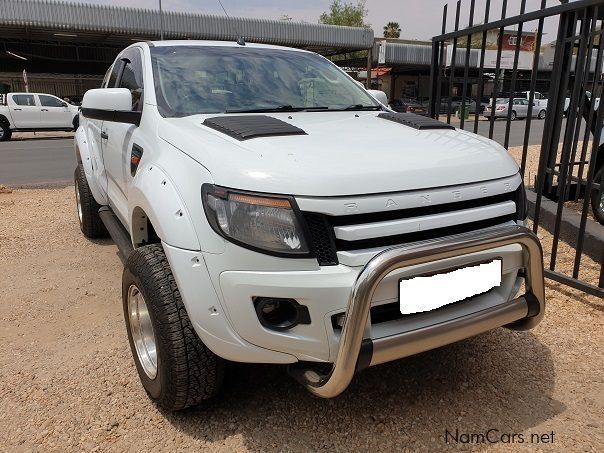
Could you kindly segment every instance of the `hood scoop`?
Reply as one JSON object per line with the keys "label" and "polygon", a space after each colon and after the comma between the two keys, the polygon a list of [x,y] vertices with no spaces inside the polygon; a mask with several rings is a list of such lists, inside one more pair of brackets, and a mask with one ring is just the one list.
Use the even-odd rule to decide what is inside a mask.
{"label": "hood scoop", "polygon": [[204,126],[208,127],[241,141],[262,137],[297,135],[307,135],[305,131],[297,127],[273,117],[262,115],[230,115],[208,118],[203,123]]}
{"label": "hood scoop", "polygon": [[384,119],[392,121],[420,130],[450,129],[453,130],[456,128],[449,124],[430,118],[411,113],[393,113],[386,112],[378,114],[378,117]]}

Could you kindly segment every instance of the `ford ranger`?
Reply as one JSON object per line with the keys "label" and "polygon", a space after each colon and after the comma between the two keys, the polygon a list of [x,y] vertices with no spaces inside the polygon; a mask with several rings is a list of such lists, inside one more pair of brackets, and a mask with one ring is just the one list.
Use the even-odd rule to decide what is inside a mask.
{"label": "ford ranger", "polygon": [[165,409],[178,410],[202,402],[219,392],[227,361],[289,365],[289,373],[316,396],[331,398],[344,391],[358,371],[444,345],[502,326],[523,331],[536,326],[545,313],[542,254],[539,240],[526,227],[527,203],[517,165],[499,144],[430,118],[391,111],[373,95],[327,59],[312,52],[267,45],[201,41],[166,41],[135,43],[120,53],[99,89],[89,90],[83,99],[81,124],[75,135],[76,159],[75,186],[78,217],[82,233],[91,239],[111,235],[124,262],[122,293],[126,330],[140,380],[150,398]]}
{"label": "ford ranger", "polygon": [[9,93],[0,95],[0,141],[10,140],[13,132],[20,131],[69,131],[77,129],[79,121],[78,112],[78,107],[67,103],[55,96],[41,93]]}

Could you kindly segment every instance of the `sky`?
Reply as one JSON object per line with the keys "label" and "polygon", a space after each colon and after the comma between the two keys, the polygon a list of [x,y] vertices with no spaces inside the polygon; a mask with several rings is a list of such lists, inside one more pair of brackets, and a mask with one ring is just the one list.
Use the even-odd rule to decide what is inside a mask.
{"label": "sky", "polygon": [[[398,22],[402,29],[401,38],[427,40],[441,32],[443,5],[448,3],[449,14],[447,31],[451,31],[454,20],[455,0],[366,0],[368,15],[366,20],[374,30],[376,37],[382,36],[384,25],[390,21]],[[221,0],[230,16],[276,19],[288,14],[294,21],[317,23],[321,13],[328,10],[331,0]],[[164,10],[195,12],[210,14],[223,14],[218,0],[162,0]],[[157,8],[158,0],[79,0],[80,2],[146,8]],[[469,10],[470,0],[462,0],[462,7],[460,17],[460,27],[468,26],[469,18]],[[544,42],[554,41],[557,24],[548,20],[545,24],[544,30],[546,34]],[[476,0],[475,23],[484,22],[484,10],[485,0]],[[491,0],[491,20],[500,18],[502,0]],[[508,0],[508,17],[519,13],[521,0]],[[539,8],[542,0],[527,0],[526,11],[533,11]],[[537,23],[525,25],[525,31],[534,31],[537,27]],[[560,0],[546,0],[546,6],[558,5]],[[355,4],[357,0],[344,0]]]}

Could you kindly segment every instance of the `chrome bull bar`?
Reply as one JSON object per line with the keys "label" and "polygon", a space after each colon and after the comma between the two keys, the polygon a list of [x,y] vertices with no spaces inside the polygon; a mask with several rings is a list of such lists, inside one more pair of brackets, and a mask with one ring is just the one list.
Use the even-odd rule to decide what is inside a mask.
{"label": "chrome bull bar", "polygon": [[[545,301],[542,249],[538,238],[527,228],[519,226],[505,226],[474,233],[454,236],[430,243],[413,246],[398,246],[383,251],[370,260],[359,274],[351,292],[345,316],[336,358],[329,372],[325,374],[306,364],[298,363],[290,369],[290,373],[312,393],[323,398],[336,397],[348,387],[356,371],[366,367],[402,358],[473,336],[504,325],[517,330],[527,330],[537,325],[544,315]],[[378,339],[363,339],[374,292],[382,280],[390,273],[401,268],[470,254],[513,244],[519,244],[522,248],[525,273],[525,294],[505,303],[461,317],[411,331]]]}

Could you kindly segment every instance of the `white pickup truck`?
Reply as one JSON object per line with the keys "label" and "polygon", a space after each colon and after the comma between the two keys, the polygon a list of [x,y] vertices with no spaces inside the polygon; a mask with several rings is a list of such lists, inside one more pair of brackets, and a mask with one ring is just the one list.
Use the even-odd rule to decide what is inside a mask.
{"label": "white pickup truck", "polygon": [[112,235],[124,262],[122,293],[126,329],[138,374],[150,398],[168,410],[180,410],[210,398],[220,389],[226,361],[290,365],[289,372],[311,392],[324,398],[338,396],[362,369],[448,344],[502,326],[519,330],[531,329],[543,318],[545,307],[542,256],[539,240],[526,228],[527,202],[517,164],[499,144],[427,117],[391,111],[330,61],[312,52],[266,45],[197,41],[164,41],[134,44],[121,52],[107,74],[101,88],[88,91],[83,99],[81,124],[74,138],[78,164],[75,174],[76,203],[81,230],[89,238]]}
{"label": "white pickup truck", "polygon": [[77,129],[79,120],[78,115],[78,107],[70,104],[53,95],[41,93],[14,93],[0,94],[0,141],[9,141],[14,131],[68,131]]}

